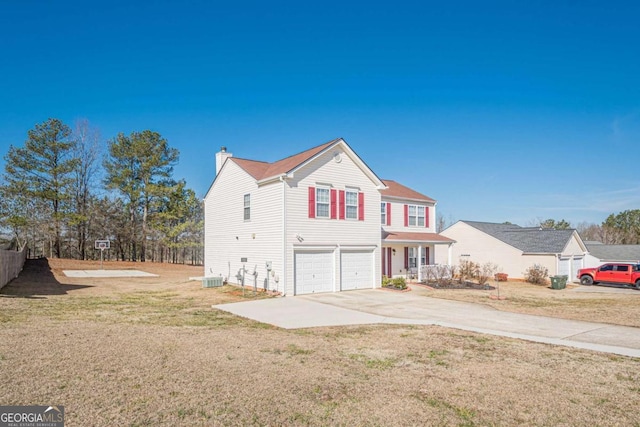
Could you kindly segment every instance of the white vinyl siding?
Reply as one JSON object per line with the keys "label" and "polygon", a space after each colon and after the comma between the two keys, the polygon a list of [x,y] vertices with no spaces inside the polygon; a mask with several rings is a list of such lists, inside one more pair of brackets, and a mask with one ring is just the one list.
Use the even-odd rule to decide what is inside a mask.
{"label": "white vinyl siding", "polygon": [[[230,159],[225,165],[213,184],[204,200],[205,210],[205,260],[204,276],[209,277],[223,277],[233,283],[237,283],[236,274],[242,266],[241,258],[247,258],[246,268],[249,274],[255,270],[258,274],[256,281],[258,287],[262,289],[267,283],[266,261],[271,261],[274,275],[269,277],[268,282],[269,289],[274,289],[283,282],[275,283],[274,276],[279,278],[284,276],[282,253],[282,183],[275,183],[258,187],[254,178],[250,176]],[[244,221],[245,195],[250,194],[251,212],[251,221]],[[253,286],[254,276],[246,274],[245,284]]]}
{"label": "white vinyl siding", "polygon": [[[287,253],[292,267],[294,251],[310,246],[317,247],[327,246],[344,248],[363,247],[371,248],[375,253],[374,259],[375,265],[376,283],[380,284],[380,246],[381,242],[380,223],[380,210],[381,196],[377,187],[344,151],[340,151],[342,162],[336,163],[333,156],[335,151],[324,153],[309,164],[297,170],[292,178],[287,180]],[[345,191],[345,209],[346,207],[346,191],[356,188],[364,197],[364,220],[346,220],[346,208],[345,212],[345,220],[317,221],[308,218],[309,204],[308,187],[322,187],[323,183],[338,191]],[[334,279],[336,290],[340,290],[340,251],[336,249]],[[292,268],[287,279],[289,294],[293,293],[294,272]]]}

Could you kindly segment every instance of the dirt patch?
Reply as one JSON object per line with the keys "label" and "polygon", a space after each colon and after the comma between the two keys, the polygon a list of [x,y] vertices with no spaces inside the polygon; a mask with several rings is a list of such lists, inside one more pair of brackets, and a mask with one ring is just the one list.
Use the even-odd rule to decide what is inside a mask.
{"label": "dirt patch", "polygon": [[283,425],[594,425],[640,425],[640,412],[629,409],[629,397],[640,396],[640,360],[579,350],[433,327],[387,325],[283,330],[211,309],[210,302],[238,301],[243,295],[235,288],[201,288],[199,282],[189,282],[193,267],[134,265],[138,269],[160,274],[159,278],[136,278],[76,283],[57,274],[58,260],[51,260],[50,266],[28,264],[25,274],[0,293],[0,403],[5,404],[64,404],[68,426]]}

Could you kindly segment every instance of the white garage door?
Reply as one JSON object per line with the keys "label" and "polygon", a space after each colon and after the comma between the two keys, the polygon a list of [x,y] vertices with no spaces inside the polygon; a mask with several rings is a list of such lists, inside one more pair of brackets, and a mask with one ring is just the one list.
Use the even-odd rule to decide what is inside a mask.
{"label": "white garage door", "polygon": [[576,276],[579,270],[583,268],[583,257],[578,257],[580,258],[574,258],[572,262],[572,269],[570,279],[570,281],[578,281],[577,277]]}
{"label": "white garage door", "polygon": [[341,290],[366,289],[373,288],[373,251],[343,251],[341,254]]}
{"label": "white garage door", "polygon": [[562,258],[560,259],[559,260],[558,271],[558,275],[561,276],[561,275],[565,275],[569,278],[571,278],[571,259],[569,258]]}
{"label": "white garage door", "polygon": [[299,251],[295,253],[295,294],[297,295],[321,292],[329,292],[333,291],[334,266],[333,265],[333,252],[327,251]]}

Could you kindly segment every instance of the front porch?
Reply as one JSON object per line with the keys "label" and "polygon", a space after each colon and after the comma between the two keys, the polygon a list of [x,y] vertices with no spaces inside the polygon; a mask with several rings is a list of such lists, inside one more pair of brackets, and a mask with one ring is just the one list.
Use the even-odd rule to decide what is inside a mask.
{"label": "front porch", "polygon": [[[436,245],[448,245],[450,249],[451,245],[454,241],[435,233],[382,232],[382,248],[381,252],[382,260],[382,275],[389,277],[397,277],[402,276],[410,280],[422,281],[425,274],[425,268],[434,264],[435,249]],[[451,264],[450,250],[448,264]]]}

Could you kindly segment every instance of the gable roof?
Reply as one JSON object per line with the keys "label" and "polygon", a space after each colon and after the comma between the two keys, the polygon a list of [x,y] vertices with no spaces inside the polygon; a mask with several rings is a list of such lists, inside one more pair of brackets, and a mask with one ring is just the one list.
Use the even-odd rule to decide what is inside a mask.
{"label": "gable roof", "polygon": [[623,262],[621,261],[640,262],[640,245],[607,245],[600,243],[589,242],[586,246],[587,246],[589,253],[593,256],[604,262],[614,261]]}
{"label": "gable roof", "polygon": [[387,197],[394,198],[407,199],[426,202],[433,203],[437,202],[435,200],[429,197],[407,187],[392,180],[381,180],[387,188],[380,191],[383,198]]}
{"label": "gable roof", "polygon": [[573,229],[566,229],[562,230],[537,227],[523,227],[513,224],[503,224],[483,222],[467,221],[460,221],[477,229],[526,253],[550,253],[554,254],[561,253],[567,245],[569,241],[576,231]]}
{"label": "gable roof", "polygon": [[341,141],[343,141],[341,137],[297,154],[282,159],[273,163],[230,157],[229,159],[237,164],[254,178],[258,181],[288,173],[295,169],[300,165],[304,163],[323,151]]}

